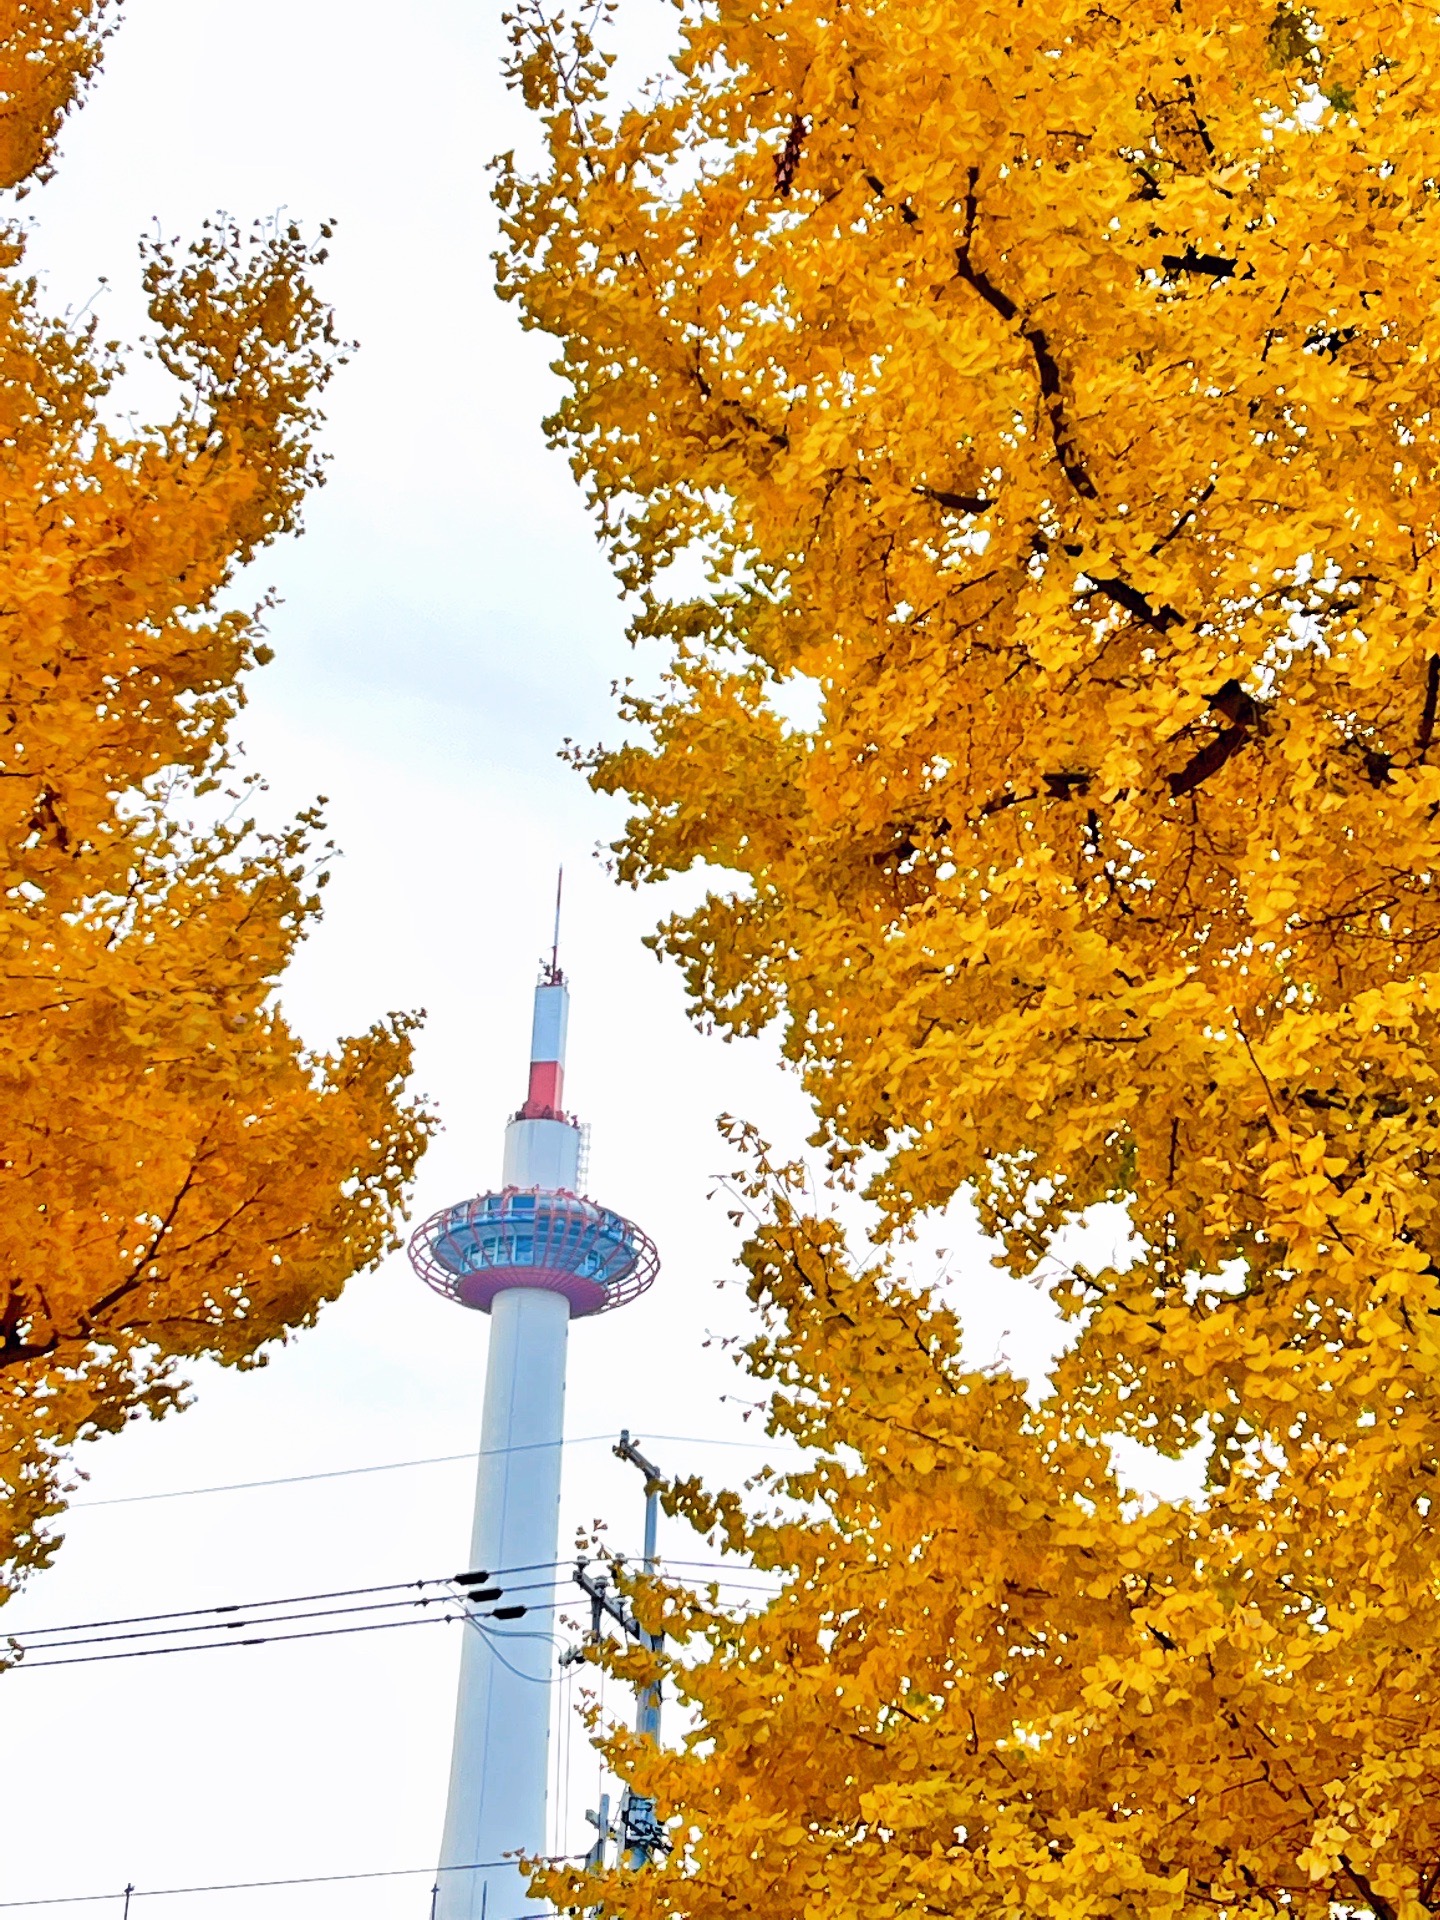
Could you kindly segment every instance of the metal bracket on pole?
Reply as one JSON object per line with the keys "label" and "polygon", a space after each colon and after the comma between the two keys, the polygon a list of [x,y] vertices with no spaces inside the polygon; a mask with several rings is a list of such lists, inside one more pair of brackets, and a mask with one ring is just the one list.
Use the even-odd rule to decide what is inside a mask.
{"label": "metal bracket on pole", "polygon": [[586,1819],[596,1830],[597,1838],[585,1857],[584,1866],[586,1870],[604,1869],[607,1863],[606,1858],[607,1843],[615,1836],[610,1817],[610,1796],[606,1793],[601,1793],[597,1810],[586,1809]]}
{"label": "metal bracket on pole", "polygon": [[[642,1455],[632,1440],[628,1430],[622,1430],[617,1444],[613,1450],[615,1456],[636,1466],[645,1474],[647,1481],[647,1504],[652,1494],[652,1483],[657,1495],[664,1478],[659,1468]],[[653,1550],[653,1541],[648,1545]]]}
{"label": "metal bracket on pole", "polygon": [[643,1638],[642,1630],[632,1614],[628,1614],[621,1601],[610,1589],[608,1581],[603,1577],[597,1580],[586,1571],[587,1561],[582,1557],[577,1562],[573,1577],[575,1582],[590,1598],[592,1611],[591,1642],[597,1642],[600,1636],[600,1622],[602,1613],[614,1620],[628,1637]]}

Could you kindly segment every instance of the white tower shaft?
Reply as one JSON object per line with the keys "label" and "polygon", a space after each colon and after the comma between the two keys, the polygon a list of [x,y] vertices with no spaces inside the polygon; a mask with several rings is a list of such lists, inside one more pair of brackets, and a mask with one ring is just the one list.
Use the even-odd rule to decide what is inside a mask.
{"label": "white tower shaft", "polygon": [[[555,1664],[551,1611],[540,1606],[520,1620],[467,1626],[462,1649],[450,1783],[440,1865],[437,1920],[511,1920],[540,1911],[515,1864],[462,1871],[520,1850],[531,1855],[545,1852],[549,1725]],[[553,1579],[557,1571],[565,1370],[569,1307],[562,1294],[515,1288],[501,1293],[493,1305],[471,1557],[472,1568],[485,1568],[518,1604],[534,1597],[514,1590]]]}
{"label": "white tower shaft", "polygon": [[[484,1865],[520,1851],[531,1856],[545,1852],[550,1708],[556,1669],[551,1610],[542,1604],[514,1622],[469,1623],[463,1644],[436,1920],[514,1920],[540,1911],[515,1864]],[[558,1568],[559,1507],[569,1302],[563,1293],[519,1286],[500,1292],[493,1301],[470,1567],[487,1571],[504,1591],[500,1605],[548,1599]],[[506,1133],[504,1183],[509,1188],[574,1191],[580,1134],[560,1109],[569,992],[557,974],[536,990],[528,1099]]]}

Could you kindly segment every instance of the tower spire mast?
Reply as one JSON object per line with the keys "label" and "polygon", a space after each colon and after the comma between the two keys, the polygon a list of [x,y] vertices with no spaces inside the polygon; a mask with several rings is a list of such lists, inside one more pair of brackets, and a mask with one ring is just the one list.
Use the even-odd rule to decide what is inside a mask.
{"label": "tower spire mast", "polygon": [[558,983],[563,979],[558,962],[558,953],[560,937],[562,896],[563,892],[563,863],[557,871],[557,880],[552,951],[549,973],[550,983]]}

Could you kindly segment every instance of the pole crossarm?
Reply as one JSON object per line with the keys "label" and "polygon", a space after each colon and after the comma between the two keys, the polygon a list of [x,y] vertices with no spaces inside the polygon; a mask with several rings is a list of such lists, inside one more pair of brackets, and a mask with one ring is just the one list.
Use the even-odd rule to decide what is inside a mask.
{"label": "pole crossarm", "polygon": [[621,1599],[613,1592],[604,1578],[598,1580],[587,1571],[587,1561],[582,1558],[577,1562],[573,1577],[575,1582],[590,1599],[596,1632],[598,1629],[598,1616],[602,1612],[612,1618],[628,1636],[644,1640],[647,1636],[633,1615],[627,1612]]}
{"label": "pole crossarm", "polygon": [[663,1484],[663,1476],[660,1470],[642,1454],[632,1440],[628,1430],[623,1430],[613,1450],[616,1457],[635,1466],[645,1474],[647,1483],[647,1496],[651,1491],[651,1487]]}

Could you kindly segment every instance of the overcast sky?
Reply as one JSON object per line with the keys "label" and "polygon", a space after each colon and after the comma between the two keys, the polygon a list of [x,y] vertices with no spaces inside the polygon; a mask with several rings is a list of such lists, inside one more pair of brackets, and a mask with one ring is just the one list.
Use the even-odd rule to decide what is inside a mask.
{"label": "overcast sky", "polygon": [[[319,1044],[397,1006],[428,1009],[418,1077],[446,1121],[418,1180],[416,1218],[497,1179],[504,1119],[523,1096],[529,1000],[559,861],[566,862],[565,958],[574,993],[568,1093],[594,1128],[590,1191],[641,1222],[659,1243],[665,1269],[647,1300],[572,1333],[562,1549],[596,1516],[618,1546],[638,1545],[641,1484],[605,1438],[628,1425],[666,1467],[735,1480],[767,1456],[742,1414],[747,1387],[710,1335],[744,1328],[730,1229],[711,1177],[729,1164],[715,1116],[739,1112],[794,1149],[806,1131],[799,1092],[766,1042],[727,1047],[688,1026],[677,981],[639,943],[666,900],[614,889],[592,856],[619,818],[556,759],[562,741],[612,735],[608,685],[630,669],[620,609],[563,461],[542,446],[549,348],[492,297],[487,158],[524,137],[498,79],[502,34],[494,1],[128,0],[101,81],[67,132],[57,182],[24,204],[54,308],[98,302],[105,333],[136,330],[137,235],[193,232],[213,210],[339,221],[324,287],[361,350],[329,394],[331,474],[302,539],[263,557],[254,584],[279,588],[274,663],[255,681],[243,731],[248,757],[286,811],[324,793],[344,857],[284,1000],[306,1037]],[[344,1639],[13,1674],[0,1679],[0,1901],[426,1866],[439,1847],[459,1629],[440,1626]],[[366,1277],[260,1374],[201,1373],[191,1412],[83,1450],[90,1482],[56,1564],[6,1611],[8,1630],[451,1573],[465,1556],[473,1469],[464,1462],[252,1491],[152,1500],[168,1491],[464,1452],[477,1444],[487,1322],[426,1294],[400,1256]],[[430,1885],[419,1879],[137,1900],[138,1920],[424,1919]],[[1033,1294],[998,1280],[963,1218],[937,1228],[979,1359],[1007,1352],[1024,1368],[1044,1351],[1048,1318]],[[597,1777],[576,1729],[570,1783],[557,1797],[557,1844],[582,1847]],[[660,59],[662,19],[628,3],[632,55]],[[671,1555],[703,1552],[671,1528]]]}

